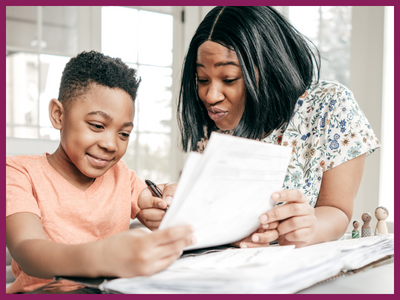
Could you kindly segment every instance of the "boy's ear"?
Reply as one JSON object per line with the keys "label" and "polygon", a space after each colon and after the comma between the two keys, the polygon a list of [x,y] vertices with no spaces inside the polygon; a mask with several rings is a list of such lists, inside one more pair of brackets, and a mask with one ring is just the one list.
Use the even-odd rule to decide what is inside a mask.
{"label": "boy's ear", "polygon": [[62,128],[63,119],[64,115],[64,108],[62,104],[59,100],[55,99],[51,99],[50,103],[49,104],[49,117],[52,124],[55,129],[61,130]]}

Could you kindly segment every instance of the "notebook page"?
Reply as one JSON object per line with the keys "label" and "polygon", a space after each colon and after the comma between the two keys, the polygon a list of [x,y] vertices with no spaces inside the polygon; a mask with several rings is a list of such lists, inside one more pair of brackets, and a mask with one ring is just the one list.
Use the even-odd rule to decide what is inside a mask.
{"label": "notebook page", "polygon": [[167,218],[168,212],[159,229],[186,224],[195,226],[196,245],[185,248],[185,250],[201,248],[231,243],[239,240],[251,234],[260,224],[259,219],[260,215],[272,209],[275,204],[270,198],[273,192],[281,189],[291,153],[291,148],[274,145],[252,140],[213,133],[201,160],[201,166],[198,166],[198,173],[190,178],[184,178],[185,174],[183,172],[178,185],[184,185],[183,192],[175,195],[174,199],[179,207],[173,217]]}

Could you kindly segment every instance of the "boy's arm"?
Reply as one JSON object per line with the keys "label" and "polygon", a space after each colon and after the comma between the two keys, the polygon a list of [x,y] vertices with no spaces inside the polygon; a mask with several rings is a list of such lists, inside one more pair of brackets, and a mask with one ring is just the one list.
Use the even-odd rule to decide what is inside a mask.
{"label": "boy's arm", "polygon": [[55,276],[110,277],[129,277],[151,275],[165,268],[178,258],[184,248],[194,243],[194,239],[191,234],[193,230],[188,226],[175,227],[149,234],[139,229],[131,230],[113,236],[101,241],[75,245],[60,244],[47,240],[40,221],[39,217],[31,213],[17,213],[6,217],[7,246],[11,254],[24,272],[29,275],[42,278],[51,278]]}
{"label": "boy's arm", "polygon": [[66,275],[76,274],[76,276],[88,276],[93,277],[98,276],[95,264],[96,259],[95,254],[99,251],[95,251],[96,244],[92,243],[77,245],[72,245],[60,244],[47,240],[40,220],[37,215],[30,213],[17,213],[6,217],[6,235],[7,245],[13,258],[17,261],[22,270],[29,275],[42,278],[51,278],[57,275]]}

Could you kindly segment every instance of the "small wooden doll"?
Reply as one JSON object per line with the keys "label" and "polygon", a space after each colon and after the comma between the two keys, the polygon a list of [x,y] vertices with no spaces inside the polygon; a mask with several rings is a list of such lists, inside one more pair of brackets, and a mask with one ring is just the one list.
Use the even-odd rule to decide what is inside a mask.
{"label": "small wooden doll", "polygon": [[360,238],[359,223],[356,219],[353,223],[353,226],[354,228],[352,232],[352,238]]}
{"label": "small wooden doll", "polygon": [[367,237],[372,236],[372,230],[370,224],[371,219],[372,217],[370,213],[364,213],[362,216],[362,220],[364,223],[362,227],[362,237]]}
{"label": "small wooden doll", "polygon": [[376,208],[375,213],[375,217],[376,217],[378,221],[376,225],[375,231],[375,235],[382,234],[387,234],[388,232],[387,226],[385,221],[388,217],[389,214],[387,208],[383,206],[380,206]]}

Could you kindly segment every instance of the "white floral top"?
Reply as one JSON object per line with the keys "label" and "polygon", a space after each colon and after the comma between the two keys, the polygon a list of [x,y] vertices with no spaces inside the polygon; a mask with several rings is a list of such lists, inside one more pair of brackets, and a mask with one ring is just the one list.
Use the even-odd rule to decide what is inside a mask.
{"label": "white floral top", "polygon": [[[381,146],[369,124],[367,119],[354,98],[352,92],[344,86],[334,82],[323,81],[314,84],[298,99],[293,115],[289,123],[272,132],[261,141],[289,147],[292,147],[292,155],[282,189],[300,189],[306,197],[310,205],[314,207],[317,201],[320,189],[323,172],[365,153],[370,154]],[[207,142],[206,138],[198,143],[198,151],[202,152]]]}

